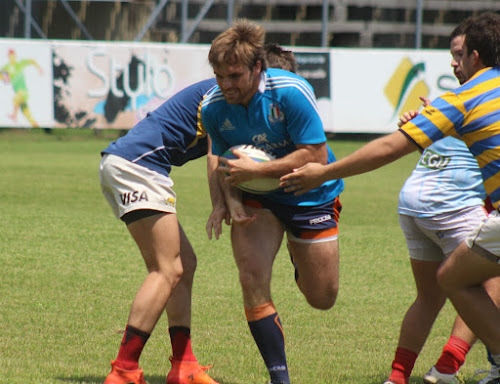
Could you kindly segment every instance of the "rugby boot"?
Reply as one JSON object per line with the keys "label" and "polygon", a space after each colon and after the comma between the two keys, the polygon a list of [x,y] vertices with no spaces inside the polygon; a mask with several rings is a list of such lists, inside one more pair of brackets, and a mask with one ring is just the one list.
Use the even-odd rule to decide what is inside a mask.
{"label": "rugby boot", "polygon": [[112,369],[103,384],[146,384],[148,383],[144,380],[142,367],[136,370],[126,370],[115,365],[115,361],[111,362]]}

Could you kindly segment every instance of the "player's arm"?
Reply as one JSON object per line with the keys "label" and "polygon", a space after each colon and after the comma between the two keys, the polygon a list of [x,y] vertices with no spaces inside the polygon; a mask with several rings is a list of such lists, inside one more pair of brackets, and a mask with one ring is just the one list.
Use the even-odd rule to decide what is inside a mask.
{"label": "player's arm", "polygon": [[325,165],[314,163],[307,164],[282,177],[280,187],[284,187],[285,192],[294,192],[295,195],[300,195],[319,186],[329,180],[339,179],[364,173],[374,170],[392,162],[418,149],[417,145],[399,130],[391,134],[370,142],[351,154],[336,162]]}
{"label": "player's arm", "polygon": [[212,231],[217,240],[222,232],[222,220],[228,225],[230,224],[230,219],[229,212],[225,203],[224,193],[223,193],[217,172],[218,162],[218,157],[212,153],[211,146],[211,141],[208,137],[207,170],[209,190],[212,204],[212,211],[206,223],[206,230],[209,239],[212,239]]}
{"label": "player's arm", "polygon": [[230,215],[232,221],[241,224],[249,224],[255,221],[257,217],[255,214],[249,215],[242,201],[242,195],[241,190],[229,184],[225,179],[225,175],[219,172],[219,178],[222,189],[225,197],[225,201],[227,205]]}

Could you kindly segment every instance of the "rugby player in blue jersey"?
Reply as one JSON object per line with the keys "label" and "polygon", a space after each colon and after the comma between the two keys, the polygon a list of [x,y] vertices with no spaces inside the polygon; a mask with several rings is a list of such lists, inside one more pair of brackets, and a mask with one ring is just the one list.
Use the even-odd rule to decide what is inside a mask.
{"label": "rugby player in blue jersey", "polygon": [[[338,218],[341,207],[338,197],[344,187],[343,180],[328,181],[313,191],[298,197],[280,190],[260,195],[243,193],[235,187],[239,182],[262,177],[277,178],[293,169],[312,161],[328,164],[336,160],[328,146],[312,88],[303,78],[287,71],[266,68],[263,44],[265,33],[261,27],[246,20],[240,20],[213,40],[208,59],[214,71],[218,86],[208,93],[202,104],[201,121],[212,139],[213,155],[221,155],[232,146],[239,144],[251,144],[273,154],[278,159],[257,163],[238,151],[234,152],[238,158],[231,160],[221,158],[220,177],[232,221],[231,240],[243,295],[243,305],[250,330],[268,370],[272,384],[286,384],[290,382],[285,352],[283,328],[272,298],[270,286],[273,263],[280,247],[285,231],[290,252],[298,273],[297,284],[311,306],[325,310],[333,306],[337,296],[339,281]],[[209,224],[206,229],[211,232]]]}
{"label": "rugby player in blue jersey", "polygon": [[147,267],[148,273],[132,304],[124,336],[116,359],[112,363],[112,370],[106,379],[105,384],[145,383],[142,370],[138,363],[142,350],[162,313],[166,308],[173,355],[171,359],[172,368],[167,377],[167,384],[217,384],[204,371],[205,367],[199,365],[192,351],[190,337],[191,307],[191,292],[196,263],[196,256],[177,218],[176,211],[176,196],[170,174],[172,166],[178,166],[207,154],[208,138],[205,131],[197,128],[197,111],[204,94],[215,85],[215,79],[210,79],[195,84],[176,94],[132,128],[127,134],[109,145],[102,153],[103,157],[100,166],[100,178],[102,190],[117,217],[123,221],[137,244]]}
{"label": "rugby player in blue jersey", "polygon": [[[197,115],[203,95],[216,84],[215,79],[210,79],[195,84],[177,93],[135,126],[123,137],[112,143],[102,152],[103,156],[100,168],[100,176],[102,189],[116,216],[124,221],[140,250],[149,272],[133,302],[124,336],[117,358],[112,363],[112,370],[104,384],[144,383],[143,372],[138,363],[142,350],[164,309],[167,313],[173,354],[171,359],[172,367],[167,377],[167,384],[218,384],[205,373],[206,367],[200,366],[192,351],[190,335],[191,313],[191,293],[196,264],[196,255],[177,218],[176,211],[176,197],[170,175],[172,166],[181,166],[187,162],[208,154],[209,175],[213,175],[218,160],[210,154],[209,139],[205,131],[197,122]],[[213,210],[208,221],[218,239],[222,229],[221,224],[228,216],[217,178],[209,177]],[[266,56],[271,66],[295,70],[295,59],[292,53],[274,44],[266,46]]]}
{"label": "rugby player in blue jersey", "polygon": [[465,83],[455,90],[447,93],[435,100],[413,119],[401,127],[397,132],[373,141],[346,157],[331,165],[308,164],[281,178],[281,185],[287,191],[300,195],[330,179],[351,176],[371,171],[387,164],[419,148],[423,149],[446,136],[456,136],[463,140],[478,162],[486,191],[495,209],[489,215],[458,247],[438,269],[438,283],[468,326],[486,345],[495,364],[500,366],[500,312],[482,284],[493,277],[500,276],[500,215],[498,211],[500,200],[500,14],[487,13],[467,19],[464,24],[464,37],[462,67]]}

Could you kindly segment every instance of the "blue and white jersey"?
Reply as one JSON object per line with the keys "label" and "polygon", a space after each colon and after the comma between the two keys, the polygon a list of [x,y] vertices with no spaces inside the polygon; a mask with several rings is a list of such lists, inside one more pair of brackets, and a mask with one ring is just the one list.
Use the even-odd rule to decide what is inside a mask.
{"label": "blue and white jersey", "polygon": [[[296,150],[297,145],[317,144],[326,142],[326,138],[317,107],[313,89],[305,79],[293,73],[279,69],[271,68],[263,72],[259,89],[253,97],[247,107],[236,104],[228,104],[218,86],[209,92],[202,103],[201,120],[212,140],[212,152],[216,155],[221,155],[232,146],[240,144],[251,144],[264,150],[279,158],[283,157]],[[316,205],[335,199],[343,190],[344,184],[342,180],[333,180],[325,183],[319,188],[300,196],[295,196],[291,193],[285,193],[282,189],[266,194],[266,197],[284,204],[309,206]],[[336,161],[333,153],[328,147],[328,163]]]}
{"label": "blue and white jersey", "polygon": [[147,168],[168,176],[171,171],[171,166],[180,166],[189,161],[206,155],[208,150],[208,140],[206,132],[198,123],[198,114],[204,94],[216,85],[215,79],[209,79],[197,83],[188,87],[174,95],[155,110],[149,113],[124,136],[113,142],[101,152],[117,155]]}
{"label": "blue and white jersey", "polygon": [[486,197],[483,181],[477,162],[468,149],[464,142],[450,136],[437,141],[425,149],[415,169],[404,185],[400,192],[398,209],[398,213],[416,217],[428,217],[444,213],[452,212],[474,206],[483,205],[483,201]]}

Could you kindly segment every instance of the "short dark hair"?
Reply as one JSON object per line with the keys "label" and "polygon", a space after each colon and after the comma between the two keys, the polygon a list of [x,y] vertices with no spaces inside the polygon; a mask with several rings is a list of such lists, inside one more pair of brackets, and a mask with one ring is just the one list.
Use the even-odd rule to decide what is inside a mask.
{"label": "short dark hair", "polygon": [[465,19],[464,21],[454,28],[449,37],[450,42],[455,38],[458,36],[460,36],[464,35],[464,31]]}
{"label": "short dark hair", "polygon": [[464,28],[465,42],[469,54],[473,52],[474,50],[478,52],[483,64],[487,67],[497,66],[500,65],[500,14],[492,12],[488,12],[466,19]]}

